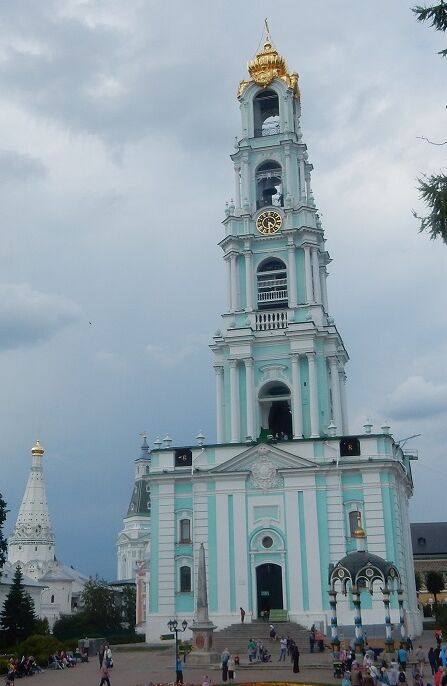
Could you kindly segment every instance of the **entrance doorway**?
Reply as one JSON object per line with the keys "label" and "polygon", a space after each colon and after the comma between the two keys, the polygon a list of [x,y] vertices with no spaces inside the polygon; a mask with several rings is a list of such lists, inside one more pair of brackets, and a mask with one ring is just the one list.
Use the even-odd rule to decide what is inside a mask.
{"label": "entrance doorway", "polygon": [[269,563],[258,566],[256,570],[257,598],[257,604],[258,616],[261,616],[261,612],[268,611],[275,609],[284,609],[283,602],[282,573],[282,567],[276,564]]}

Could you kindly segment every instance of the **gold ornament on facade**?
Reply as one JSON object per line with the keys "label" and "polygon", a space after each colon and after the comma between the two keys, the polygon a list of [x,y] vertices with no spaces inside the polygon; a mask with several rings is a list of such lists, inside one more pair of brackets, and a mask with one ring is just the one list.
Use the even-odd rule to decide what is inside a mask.
{"label": "gold ornament on facade", "polygon": [[366,538],[366,534],[364,530],[361,525],[361,518],[360,514],[358,514],[357,519],[357,526],[353,533],[353,537],[356,538]]}
{"label": "gold ornament on facade", "polygon": [[273,46],[268,35],[263,47],[263,49],[258,52],[253,60],[249,61],[247,66],[252,81],[243,80],[240,82],[238,90],[238,97],[241,96],[250,83],[254,82],[264,88],[276,78],[280,78],[287,86],[293,90],[295,97],[299,96],[298,80],[299,76],[297,73],[289,73],[285,59],[281,56]]}

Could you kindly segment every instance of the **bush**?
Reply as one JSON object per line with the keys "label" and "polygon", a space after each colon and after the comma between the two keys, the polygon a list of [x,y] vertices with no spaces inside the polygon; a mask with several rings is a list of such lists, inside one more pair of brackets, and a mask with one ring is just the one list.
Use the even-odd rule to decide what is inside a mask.
{"label": "bush", "polygon": [[52,635],[32,635],[18,645],[15,651],[18,656],[28,656],[32,655],[38,664],[42,666],[47,665],[49,655],[64,649],[64,645]]}
{"label": "bush", "polygon": [[0,659],[0,674],[6,674],[8,671],[8,660],[1,658]]}

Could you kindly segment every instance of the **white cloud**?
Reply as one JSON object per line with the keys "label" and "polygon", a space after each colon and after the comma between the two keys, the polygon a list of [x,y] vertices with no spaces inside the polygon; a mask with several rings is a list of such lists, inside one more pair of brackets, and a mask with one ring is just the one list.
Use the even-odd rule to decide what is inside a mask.
{"label": "white cloud", "polygon": [[435,383],[420,376],[411,376],[399,385],[390,395],[387,401],[390,417],[403,420],[415,420],[428,418],[447,413],[447,383]]}

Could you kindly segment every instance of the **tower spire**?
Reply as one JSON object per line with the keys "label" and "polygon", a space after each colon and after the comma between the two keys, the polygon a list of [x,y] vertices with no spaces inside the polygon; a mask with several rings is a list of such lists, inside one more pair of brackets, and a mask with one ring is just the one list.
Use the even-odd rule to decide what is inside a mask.
{"label": "tower spire", "polygon": [[39,563],[45,563],[54,559],[54,553],[55,537],[51,525],[47,502],[44,479],[42,459],[45,452],[38,439],[31,450],[32,462],[30,473],[12,536],[9,538],[8,553],[8,559],[12,564],[19,562],[25,566],[30,562],[36,562],[34,573],[38,574]]}

